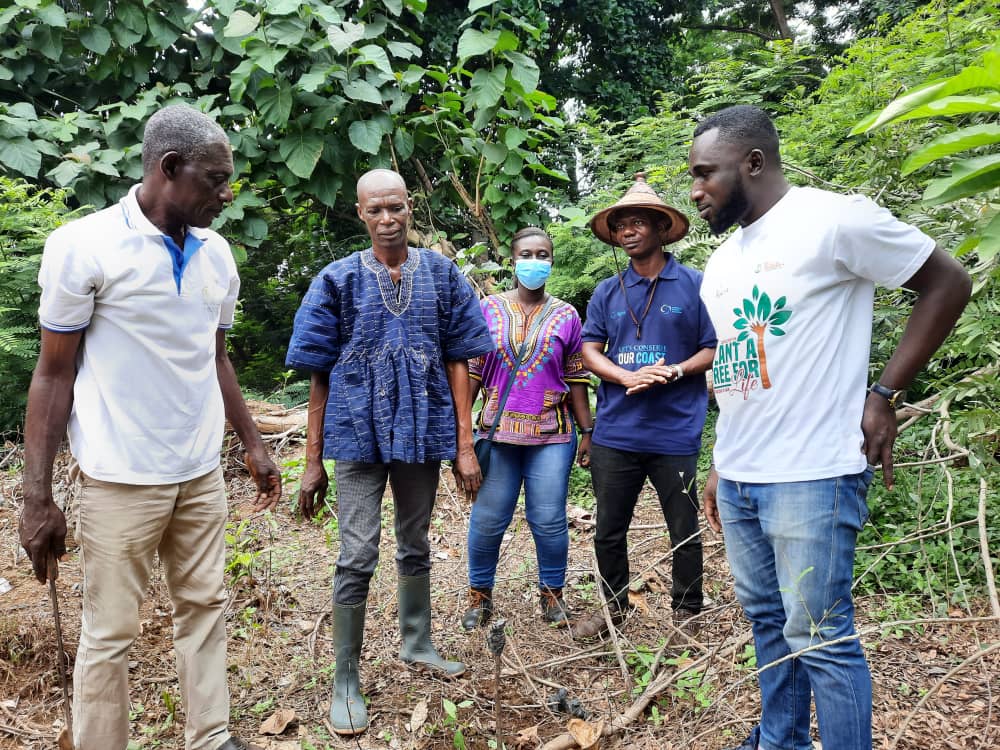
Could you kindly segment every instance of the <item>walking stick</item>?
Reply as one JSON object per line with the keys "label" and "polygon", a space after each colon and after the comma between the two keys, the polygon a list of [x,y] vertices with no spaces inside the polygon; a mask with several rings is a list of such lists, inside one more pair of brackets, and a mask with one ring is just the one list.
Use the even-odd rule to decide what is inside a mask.
{"label": "walking stick", "polygon": [[500,721],[501,709],[500,690],[501,657],[506,643],[506,639],[504,630],[506,623],[505,619],[498,619],[491,627],[486,639],[488,647],[495,659],[495,723],[497,750],[504,750],[503,737]]}
{"label": "walking stick", "polygon": [[54,618],[58,650],[58,670],[60,678],[63,697],[63,704],[64,726],[58,737],[58,750],[74,750],[72,736],[70,706],[65,661],[65,651],[62,633],[56,586],[56,580],[58,576],[58,564],[54,556],[49,557],[47,575],[51,602]]}

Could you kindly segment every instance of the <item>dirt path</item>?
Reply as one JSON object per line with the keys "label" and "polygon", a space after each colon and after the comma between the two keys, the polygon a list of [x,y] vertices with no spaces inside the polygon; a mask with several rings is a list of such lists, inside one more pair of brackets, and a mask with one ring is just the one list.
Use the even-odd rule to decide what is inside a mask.
{"label": "dirt path", "polygon": [[[363,690],[370,700],[371,728],[355,742],[332,738],[324,725],[333,666],[329,619],[330,583],[337,551],[335,521],[306,524],[290,516],[287,502],[274,518],[237,519],[251,491],[245,474],[231,470],[230,495],[234,513],[229,542],[229,655],[233,726],[241,735],[276,750],[343,748],[495,748],[493,659],[480,632],[465,634],[458,625],[467,586],[465,551],[466,507],[450,493],[450,476],[444,477],[432,525],[434,636],[440,651],[469,665],[465,677],[449,683],[407,670],[396,657],[399,648],[391,524],[383,535],[381,561],[372,585],[361,670]],[[623,737],[604,740],[602,747],[716,750],[737,744],[751,726],[758,709],[747,626],[735,603],[720,537],[706,538],[706,590],[713,600],[696,641],[660,649],[671,634],[669,599],[670,548],[656,503],[643,499],[630,538],[633,575],[645,579],[618,645],[631,682],[626,684],[613,644],[576,645],[567,632],[546,626],[537,615],[534,546],[520,510],[504,545],[496,593],[499,614],[508,620],[508,639],[500,685],[501,727],[507,747],[535,748],[566,731],[568,714],[544,706],[550,696],[563,686],[596,723],[622,714],[649,681],[656,654],[661,653],[657,674],[674,672],[709,654],[701,667],[678,678]],[[898,749],[1000,748],[1000,655],[996,652],[952,672],[982,645],[998,639],[996,626],[952,623],[945,621],[877,627],[865,640],[875,682],[875,748],[887,748],[908,718]],[[61,724],[61,697],[55,659],[54,633],[45,588],[34,582],[16,540],[17,476],[0,478],[0,574],[13,588],[0,596],[0,748],[50,749]],[[141,615],[143,630],[130,655],[134,747],[183,748],[183,714],[171,651],[169,605],[160,568],[156,568]],[[598,607],[592,567],[592,519],[585,508],[572,509],[569,603],[578,615]],[[78,561],[74,552],[63,566],[59,586],[70,662],[78,639],[80,606]],[[933,617],[931,612],[901,612],[898,596],[860,600],[861,626]],[[294,710],[296,718],[280,736],[260,736],[261,723],[279,709]],[[282,457],[294,465],[297,455]]]}

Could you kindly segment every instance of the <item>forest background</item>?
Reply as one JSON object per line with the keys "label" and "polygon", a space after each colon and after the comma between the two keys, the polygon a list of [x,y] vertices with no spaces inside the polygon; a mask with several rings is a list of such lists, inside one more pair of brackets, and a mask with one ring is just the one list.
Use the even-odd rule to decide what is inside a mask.
{"label": "forest background", "polygon": [[[774,114],[792,182],[870,195],[961,259],[974,278],[974,296],[955,331],[910,389],[911,409],[897,450],[902,467],[892,494],[875,484],[858,562],[859,588],[941,613],[986,602],[1000,615],[991,576],[1000,548],[997,459],[1000,452],[1000,293],[1000,149],[1000,2],[847,2],[587,0],[299,0],[164,2],[156,0],[0,0],[0,431],[13,447],[19,440],[28,383],[38,348],[36,276],[45,236],[58,224],[117,200],[141,175],[139,146],[144,122],[158,107],[186,100],[217,118],[231,135],[236,168],[234,198],[217,227],[232,242],[243,283],[238,319],[228,339],[241,382],[251,395],[288,404],[304,402],[307,383],[283,365],[292,319],[310,280],[326,263],[366,246],[367,238],[354,213],[353,181],[367,168],[392,167],[403,173],[416,201],[414,241],[446,252],[484,293],[510,283],[509,238],[522,225],[544,225],[554,238],[556,267],[548,289],[585,311],[588,294],[615,269],[612,253],[586,230],[586,218],[621,195],[640,169],[667,201],[692,215],[685,164],[691,133],[698,119],[726,105],[752,102]],[[878,291],[871,369],[877,375],[898,339],[909,311],[908,292]],[[671,248],[684,263],[700,268],[718,241],[695,216],[689,236]]]}

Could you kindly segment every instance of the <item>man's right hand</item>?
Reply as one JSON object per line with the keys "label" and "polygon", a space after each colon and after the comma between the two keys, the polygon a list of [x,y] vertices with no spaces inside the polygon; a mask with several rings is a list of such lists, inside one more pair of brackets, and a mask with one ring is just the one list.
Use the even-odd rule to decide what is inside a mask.
{"label": "man's right hand", "polygon": [[308,520],[310,520],[316,515],[317,505],[323,503],[326,497],[329,485],[328,475],[321,459],[307,460],[306,467],[301,479],[298,501],[299,512]]}
{"label": "man's right hand", "polygon": [[46,583],[49,560],[52,558],[59,559],[66,554],[65,542],[67,531],[65,515],[52,500],[51,495],[38,500],[31,500],[26,491],[24,506],[19,522],[19,535],[21,544],[31,561],[36,579],[42,583]]}
{"label": "man's right hand", "polygon": [[717,503],[717,490],[719,477],[713,465],[710,471],[703,492],[703,503],[706,519],[710,528],[717,533],[722,532],[722,523],[718,512]]}

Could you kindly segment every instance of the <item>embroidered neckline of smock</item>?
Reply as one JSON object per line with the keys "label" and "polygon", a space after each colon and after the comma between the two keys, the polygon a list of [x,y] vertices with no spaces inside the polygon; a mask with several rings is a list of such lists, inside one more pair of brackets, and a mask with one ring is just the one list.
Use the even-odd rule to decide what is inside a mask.
{"label": "embroidered neckline of smock", "polygon": [[362,264],[375,274],[382,300],[387,310],[397,317],[403,314],[409,306],[412,297],[413,287],[413,277],[420,261],[420,249],[409,247],[406,261],[400,267],[400,279],[398,287],[393,281],[389,271],[375,256],[372,248],[365,250],[361,253]]}

